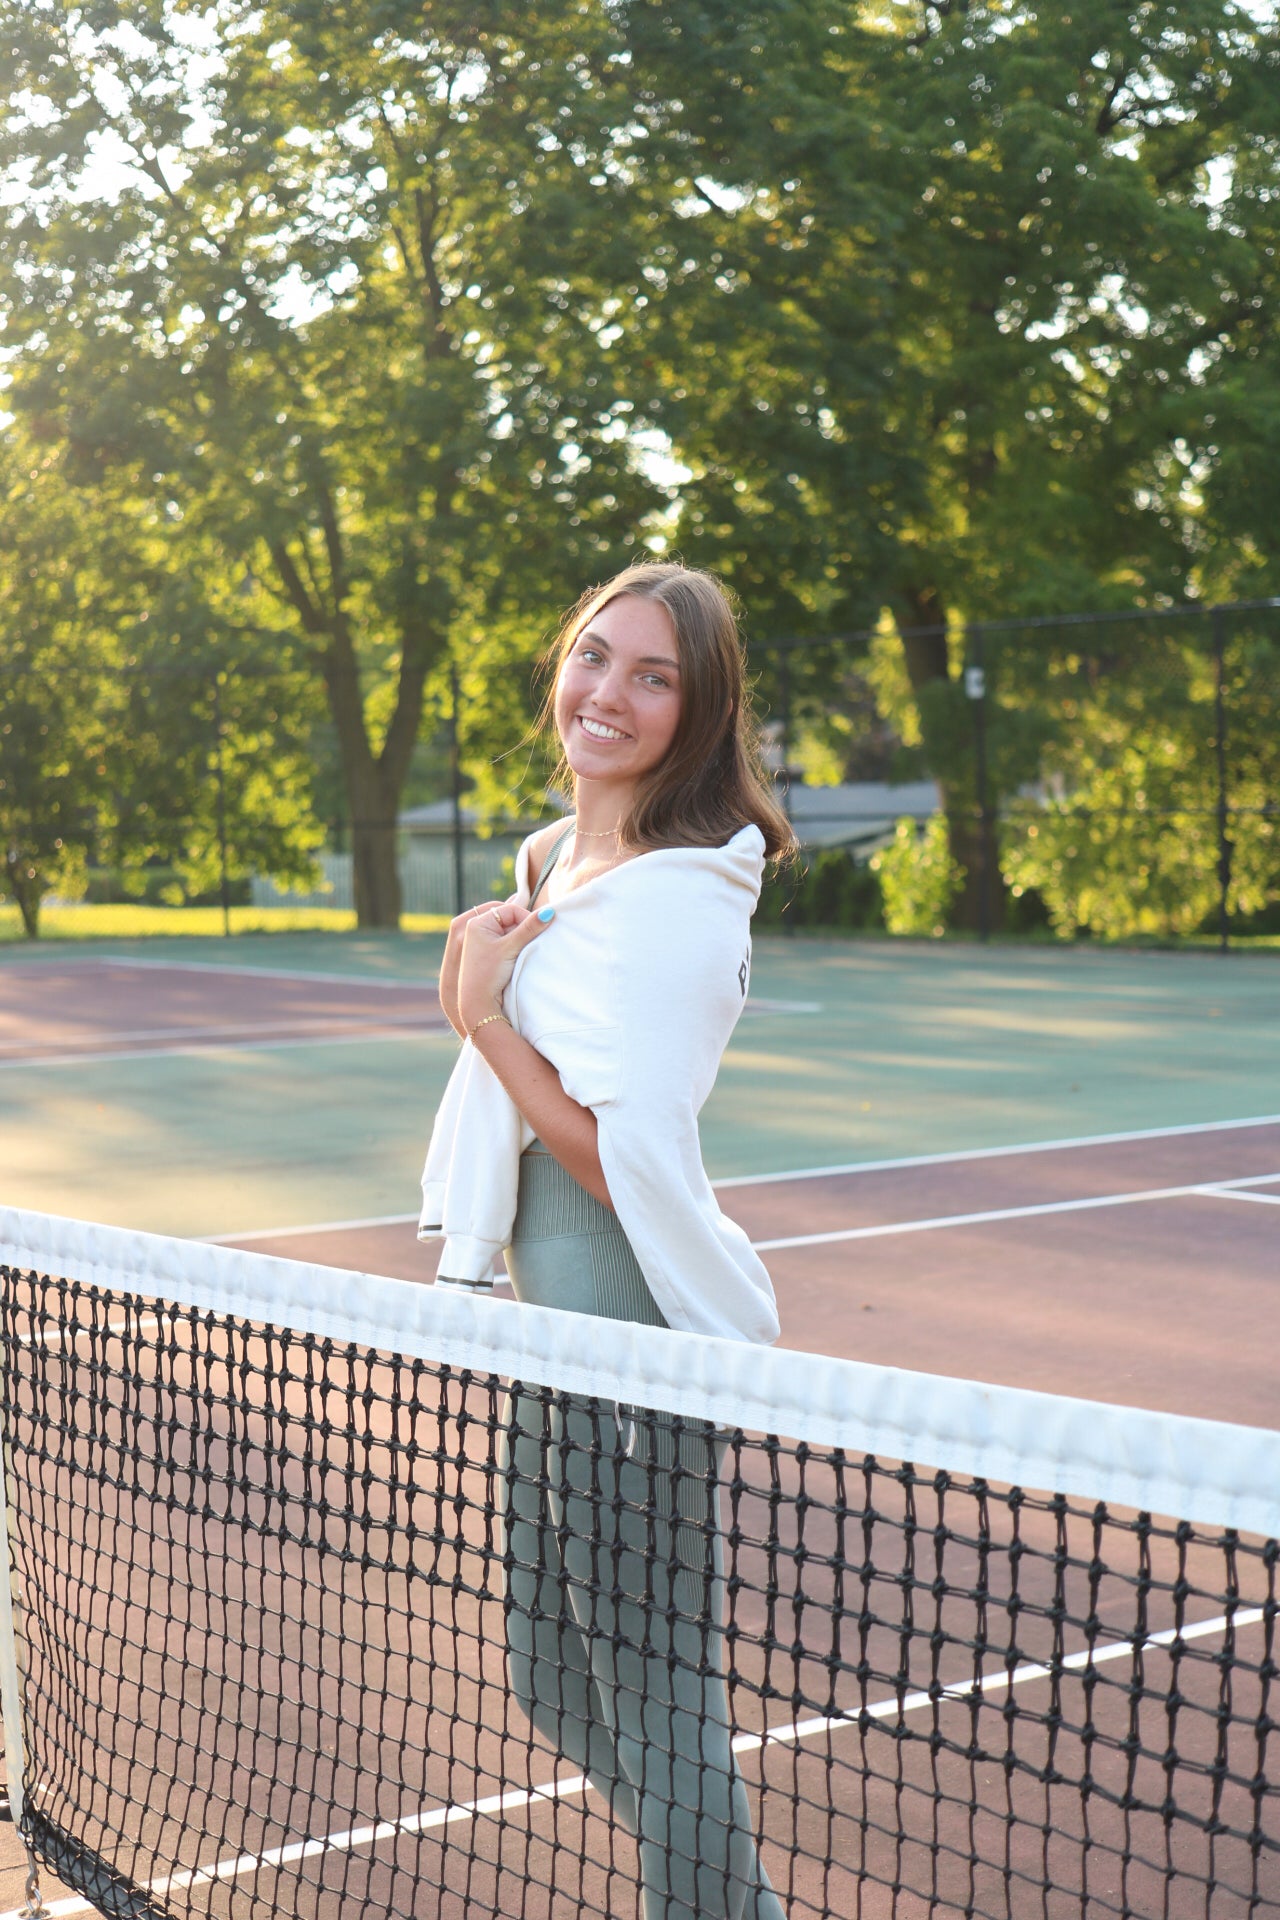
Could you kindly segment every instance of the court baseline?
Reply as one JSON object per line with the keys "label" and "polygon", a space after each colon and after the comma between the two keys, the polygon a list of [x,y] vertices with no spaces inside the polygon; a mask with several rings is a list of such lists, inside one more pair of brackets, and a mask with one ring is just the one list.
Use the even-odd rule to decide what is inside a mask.
{"label": "court baseline", "polygon": [[[977,1149],[785,1172],[732,1176],[712,1181],[717,1192],[775,1187],[791,1181],[852,1180],[862,1176],[1016,1159],[1028,1155],[1080,1153],[1090,1148],[1161,1141],[1187,1141],[1239,1130],[1280,1128],[1280,1115],[1240,1119]],[[1029,1203],[1024,1206],[973,1209],[906,1220],[893,1220],[802,1236],[753,1237],[753,1245],[761,1251],[960,1226],[1189,1196],[1259,1198],[1240,1189],[1280,1181],[1280,1172],[1211,1176],[1155,1187]],[[408,1225],[418,1220],[416,1211],[258,1229],[247,1229],[201,1237],[213,1244],[250,1246],[262,1242]]]}

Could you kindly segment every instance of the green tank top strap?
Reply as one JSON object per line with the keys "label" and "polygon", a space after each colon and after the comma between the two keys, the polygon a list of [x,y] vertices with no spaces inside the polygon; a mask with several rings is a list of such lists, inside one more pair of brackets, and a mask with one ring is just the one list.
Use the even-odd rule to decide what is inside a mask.
{"label": "green tank top strap", "polygon": [[555,843],[539,875],[538,881],[530,896],[530,909],[536,904],[537,899],[557,862],[567,842],[572,835],[574,830],[571,824]]}

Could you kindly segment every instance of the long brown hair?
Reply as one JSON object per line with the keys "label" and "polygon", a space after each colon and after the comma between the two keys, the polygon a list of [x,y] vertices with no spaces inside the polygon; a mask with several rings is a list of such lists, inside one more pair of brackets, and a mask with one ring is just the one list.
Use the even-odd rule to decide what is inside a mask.
{"label": "long brown hair", "polygon": [[[763,766],[737,620],[726,591],[712,575],[675,562],[636,564],[583,594],[566,619],[544,662],[554,672],[537,724],[548,738],[554,733],[555,692],[560,670],[585,626],[612,600],[627,595],[658,602],[668,613],[675,635],[680,668],[681,706],[675,736],[663,760],[640,781],[632,810],[620,829],[623,844],[635,852],[673,846],[721,846],[749,823],[760,828],[769,857],[792,854],[796,839]],[[571,794],[572,776],[562,754],[556,773],[557,784]]]}

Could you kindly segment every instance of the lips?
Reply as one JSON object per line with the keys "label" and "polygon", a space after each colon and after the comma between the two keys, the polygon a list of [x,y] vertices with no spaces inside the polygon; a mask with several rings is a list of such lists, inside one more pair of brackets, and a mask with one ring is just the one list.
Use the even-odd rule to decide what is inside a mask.
{"label": "lips", "polygon": [[577,718],[580,726],[589,739],[606,743],[624,741],[630,737],[624,732],[607,724],[580,714]]}

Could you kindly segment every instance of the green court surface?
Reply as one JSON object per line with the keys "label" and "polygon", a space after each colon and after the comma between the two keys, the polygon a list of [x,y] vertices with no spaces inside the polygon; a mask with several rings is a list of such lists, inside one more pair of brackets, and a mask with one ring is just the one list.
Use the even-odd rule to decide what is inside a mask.
{"label": "green court surface", "polygon": [[[1280,1108],[1280,967],[1275,956],[966,947],[768,937],[757,940],[750,1002],[703,1118],[704,1153],[713,1176],[747,1175],[1270,1114]],[[142,1052],[103,1015],[93,1059],[40,1037],[66,1005],[91,1026],[109,961],[145,959],[158,999],[177,993],[185,1009],[214,1009],[228,967],[242,995],[247,978],[431,983],[443,944],[439,936],[298,935],[239,941],[183,940],[10,950],[0,960],[6,1022],[0,1064],[0,1150],[6,1203],[165,1232],[210,1236],[411,1212],[434,1107],[458,1050],[453,1035],[406,1026],[392,1034],[337,1031],[300,1041],[207,1037],[188,1044],[180,1030]]]}

